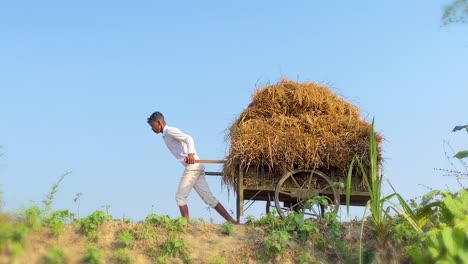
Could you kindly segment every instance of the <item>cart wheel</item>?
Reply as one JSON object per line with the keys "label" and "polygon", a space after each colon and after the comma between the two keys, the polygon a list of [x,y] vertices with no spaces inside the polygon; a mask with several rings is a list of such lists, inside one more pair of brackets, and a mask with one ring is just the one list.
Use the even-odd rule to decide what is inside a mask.
{"label": "cart wheel", "polygon": [[[305,214],[317,219],[321,218],[325,212],[337,212],[339,208],[339,194],[329,177],[317,170],[294,170],[294,171],[286,173],[279,181],[276,186],[274,199],[276,208],[280,216],[284,218],[292,212],[302,212]],[[306,209],[306,204],[308,200],[319,196],[327,197],[328,202],[328,206],[324,206],[320,204],[315,204]],[[283,201],[284,205],[283,207],[279,206],[281,201]]]}

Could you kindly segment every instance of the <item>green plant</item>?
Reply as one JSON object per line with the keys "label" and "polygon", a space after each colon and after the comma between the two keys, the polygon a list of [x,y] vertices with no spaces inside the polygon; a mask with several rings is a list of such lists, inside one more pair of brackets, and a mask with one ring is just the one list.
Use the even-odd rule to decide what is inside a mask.
{"label": "green plant", "polygon": [[88,238],[92,240],[96,240],[97,238],[96,230],[103,222],[109,220],[110,216],[106,215],[102,210],[97,210],[87,217],[81,219],[80,223],[80,227],[81,229]]}
{"label": "green plant", "polygon": [[169,216],[165,215],[156,215],[152,213],[149,213],[145,219],[145,223],[154,225],[159,226],[165,229],[170,232],[181,232],[185,230],[188,225],[187,219],[183,217],[178,217],[172,220]]}
{"label": "green plant", "polygon": [[[462,150],[457,153],[456,153],[454,157],[459,159],[463,159],[467,157],[468,157],[468,150]],[[467,133],[468,131],[468,125],[463,125],[465,126],[455,126],[452,131],[454,132],[462,130],[466,130]],[[468,7],[468,2],[467,5]],[[468,11],[466,11],[467,12],[468,14]]]}
{"label": "green plant", "polygon": [[132,232],[133,237],[138,241],[150,239],[148,238],[156,236],[155,230],[153,226],[145,223],[138,223],[135,227]]}
{"label": "green plant", "polygon": [[163,256],[166,256],[180,258],[187,262],[191,262],[190,256],[189,253],[189,249],[186,243],[180,238],[174,235],[170,235],[161,246],[161,251]]}
{"label": "green plant", "polygon": [[68,263],[68,259],[63,250],[63,249],[53,247],[48,250],[47,254],[43,259],[45,264],[63,264]]}
{"label": "green plant", "polygon": [[289,238],[290,238],[289,233],[285,231],[282,231],[274,230],[267,238],[263,243],[263,250],[261,256],[264,260],[268,260],[279,254],[283,254],[285,252]]}
{"label": "green plant", "polygon": [[313,263],[313,257],[309,254],[311,253],[306,252],[302,252],[297,256],[296,263],[300,264],[304,264]]}
{"label": "green plant", "polygon": [[255,220],[254,216],[250,215],[245,218],[245,223],[248,224],[252,224],[256,221]]}
{"label": "green plant", "polygon": [[79,219],[80,215],[80,210],[81,196],[84,194],[81,192],[78,193],[77,192],[73,201],[76,203],[77,203],[77,216]]}
{"label": "green plant", "polygon": [[286,221],[282,221],[282,219],[278,217],[276,217],[276,212],[277,211],[273,210],[264,215],[258,220],[255,223],[256,226],[264,227],[268,229],[269,230],[286,230],[286,225],[287,227]]}
{"label": "green plant", "polygon": [[34,231],[37,231],[42,225],[42,213],[40,207],[36,205],[34,205],[26,209],[21,213],[23,220],[24,223],[26,227]]}
{"label": "green plant", "polygon": [[60,210],[52,213],[44,219],[44,223],[46,227],[48,227],[54,236],[58,236],[61,232],[65,226],[66,222],[67,224],[67,219],[73,219],[74,215],[67,210]]}
{"label": "green plant", "polygon": [[331,244],[337,248],[339,253],[338,257],[345,262],[351,262],[351,253],[346,243],[342,240],[343,230],[338,218],[338,215],[334,212],[327,212],[324,216],[325,221],[326,225],[326,235],[325,235],[329,242]]}
{"label": "green plant", "polygon": [[314,222],[307,220],[304,219],[304,215],[300,213],[289,214],[288,216],[285,220],[287,223],[287,231],[296,233],[301,242],[304,242],[309,239],[310,235],[314,233],[318,232],[318,229]]}
{"label": "green plant", "polygon": [[437,201],[431,206],[438,206],[442,211],[442,217],[438,225],[430,228],[424,235],[422,241],[417,241],[406,248],[414,263],[468,263],[468,190],[461,190],[456,193],[446,192],[441,192],[442,200]]}
{"label": "green plant", "polygon": [[112,261],[117,264],[130,264],[134,262],[134,259],[132,255],[125,249],[118,249],[113,253],[112,257]]}
{"label": "green plant", "polygon": [[53,200],[55,195],[58,191],[58,188],[60,183],[64,178],[66,175],[70,174],[70,172],[66,172],[68,173],[63,174],[57,182],[52,186],[51,191],[47,194],[45,199],[42,201],[44,206],[44,214],[48,214],[52,209]]}
{"label": "green plant", "polygon": [[91,264],[98,264],[103,263],[102,258],[103,260],[103,255],[101,250],[98,248],[90,244],[89,243],[86,247],[86,251],[82,259],[83,264],[84,263]]}
{"label": "green plant", "polygon": [[29,230],[26,226],[22,225],[15,225],[2,219],[2,215],[0,215],[0,251],[10,256],[12,260],[19,256],[23,251],[25,243],[25,239],[27,235]]}
{"label": "green plant", "polygon": [[133,236],[128,230],[122,231],[124,232],[119,233],[118,237],[120,244],[124,247],[129,248],[133,246],[134,242]]}
{"label": "green plant", "polygon": [[224,222],[221,226],[221,233],[229,236],[232,236],[234,232],[234,226],[231,222],[228,221]]}

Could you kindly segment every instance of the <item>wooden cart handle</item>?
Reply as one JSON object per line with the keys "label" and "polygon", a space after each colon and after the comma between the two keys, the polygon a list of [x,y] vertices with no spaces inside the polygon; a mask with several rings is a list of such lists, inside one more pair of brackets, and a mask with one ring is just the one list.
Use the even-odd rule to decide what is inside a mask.
{"label": "wooden cart handle", "polygon": [[214,164],[222,164],[226,163],[226,160],[195,160],[195,163],[199,163]]}

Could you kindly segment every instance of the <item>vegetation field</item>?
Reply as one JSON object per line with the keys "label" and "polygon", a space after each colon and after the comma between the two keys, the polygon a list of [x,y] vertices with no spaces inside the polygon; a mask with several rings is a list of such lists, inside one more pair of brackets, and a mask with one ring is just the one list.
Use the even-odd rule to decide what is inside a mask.
{"label": "vegetation field", "polygon": [[[349,179],[356,169],[362,173],[371,198],[366,207],[366,212],[362,218],[349,222],[340,222],[337,214],[332,211],[324,213],[321,217],[310,219],[300,211],[281,219],[274,210],[257,219],[248,216],[242,225],[234,225],[228,222],[221,224],[208,223],[201,219],[194,219],[189,225],[185,218],[171,218],[165,215],[148,214],[144,221],[136,222],[116,219],[102,210],[98,210],[85,217],[80,218],[68,210],[52,210],[53,199],[64,176],[53,186],[40,205],[33,205],[14,215],[0,211],[0,263],[468,263],[468,191],[461,182],[467,177],[467,172],[450,171],[461,185],[458,191],[432,190],[418,200],[406,200],[396,192],[384,197],[381,192],[382,178],[377,161],[377,147],[372,125],[369,147],[370,170],[365,170],[362,161],[356,157],[349,167]],[[329,206],[328,198],[319,196],[309,200],[306,206]],[[463,160],[468,156],[468,151],[459,151],[454,158],[459,159],[465,170],[468,170]],[[453,131],[468,130],[468,126],[456,126]],[[349,195],[351,191],[349,185],[342,188]]]}

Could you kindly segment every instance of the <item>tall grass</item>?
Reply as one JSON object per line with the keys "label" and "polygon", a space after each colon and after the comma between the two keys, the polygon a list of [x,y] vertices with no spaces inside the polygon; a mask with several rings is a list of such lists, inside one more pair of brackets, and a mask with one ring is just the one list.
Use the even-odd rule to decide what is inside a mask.
{"label": "tall grass", "polygon": [[[392,188],[394,192],[384,197],[382,191],[382,182],[383,176],[381,172],[378,156],[377,145],[374,128],[374,119],[372,121],[369,134],[369,164],[367,168],[358,156],[354,157],[348,170],[346,192],[346,198],[347,212],[349,215],[349,211],[351,192],[351,177],[356,169],[361,176],[370,197],[367,203],[364,212],[361,228],[360,240],[362,240],[366,218],[367,210],[370,209],[370,226],[378,243],[379,248],[387,247],[393,231],[390,212],[392,210],[396,212],[404,218],[418,233],[423,233],[415,220],[417,217],[402,197]],[[400,206],[390,200],[395,196],[400,203]],[[361,246],[360,245],[359,259],[362,264]]]}

